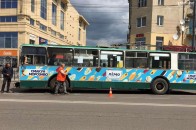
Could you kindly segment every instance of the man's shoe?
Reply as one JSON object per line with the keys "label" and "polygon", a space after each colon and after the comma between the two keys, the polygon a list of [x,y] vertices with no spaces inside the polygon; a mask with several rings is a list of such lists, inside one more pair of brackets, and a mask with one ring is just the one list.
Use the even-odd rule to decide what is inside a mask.
{"label": "man's shoe", "polygon": [[63,95],[69,95],[69,93],[68,92],[64,92]]}
{"label": "man's shoe", "polygon": [[1,93],[4,93],[4,91],[1,91]]}

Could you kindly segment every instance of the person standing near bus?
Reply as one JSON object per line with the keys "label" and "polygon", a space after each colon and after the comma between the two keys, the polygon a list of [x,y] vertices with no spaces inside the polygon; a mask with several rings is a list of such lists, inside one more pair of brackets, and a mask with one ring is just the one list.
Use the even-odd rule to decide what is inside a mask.
{"label": "person standing near bus", "polygon": [[3,69],[2,71],[3,77],[3,82],[1,90],[1,93],[4,93],[4,91],[6,83],[7,83],[7,91],[5,92],[9,93],[10,86],[11,80],[13,76],[13,69],[9,63],[7,63]]}
{"label": "person standing near bus", "polygon": [[65,64],[61,64],[57,69],[58,70],[56,70],[58,74],[57,75],[57,82],[55,90],[55,94],[58,94],[58,91],[60,87],[64,87],[64,93],[62,94],[68,94],[67,90],[66,86],[67,87],[65,82],[66,80],[67,73],[64,71]]}

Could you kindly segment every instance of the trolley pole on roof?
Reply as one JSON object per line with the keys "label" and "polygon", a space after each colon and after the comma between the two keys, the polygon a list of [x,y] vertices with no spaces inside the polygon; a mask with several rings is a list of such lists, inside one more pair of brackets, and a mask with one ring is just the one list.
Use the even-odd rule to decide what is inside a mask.
{"label": "trolley pole on roof", "polygon": [[192,30],[193,28],[192,33],[193,33],[192,36],[193,34],[192,39],[192,51],[195,51],[195,16],[196,12],[195,14],[196,4],[196,0],[194,0],[193,14],[193,21]]}

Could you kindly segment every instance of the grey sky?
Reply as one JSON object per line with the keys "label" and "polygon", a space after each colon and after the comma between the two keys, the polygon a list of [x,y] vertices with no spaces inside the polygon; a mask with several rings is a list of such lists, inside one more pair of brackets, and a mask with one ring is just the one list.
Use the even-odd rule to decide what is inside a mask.
{"label": "grey sky", "polygon": [[109,44],[118,43],[125,43],[126,41],[128,29],[128,0],[70,0],[71,2],[78,11],[81,14],[85,17],[90,24],[90,25],[87,29],[87,45],[92,45],[109,43]]}

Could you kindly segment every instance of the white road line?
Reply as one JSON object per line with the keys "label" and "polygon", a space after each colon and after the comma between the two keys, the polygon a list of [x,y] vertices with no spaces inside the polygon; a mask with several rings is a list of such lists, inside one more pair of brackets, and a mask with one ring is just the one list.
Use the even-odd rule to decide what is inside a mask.
{"label": "white road line", "polygon": [[196,100],[196,98],[178,98],[181,100]]}
{"label": "white road line", "polygon": [[152,100],[170,100],[170,98],[160,98],[154,97],[156,98],[145,98],[143,99]]}
{"label": "white road line", "polygon": [[16,99],[0,99],[0,102],[9,102],[26,103],[46,103],[63,104],[79,104],[96,105],[113,105],[130,106],[145,106],[162,107],[174,107],[191,108],[196,108],[196,105],[186,104],[167,104],[151,103],[134,103],[118,102],[105,102],[89,101],[71,101],[49,100],[32,100]]}

